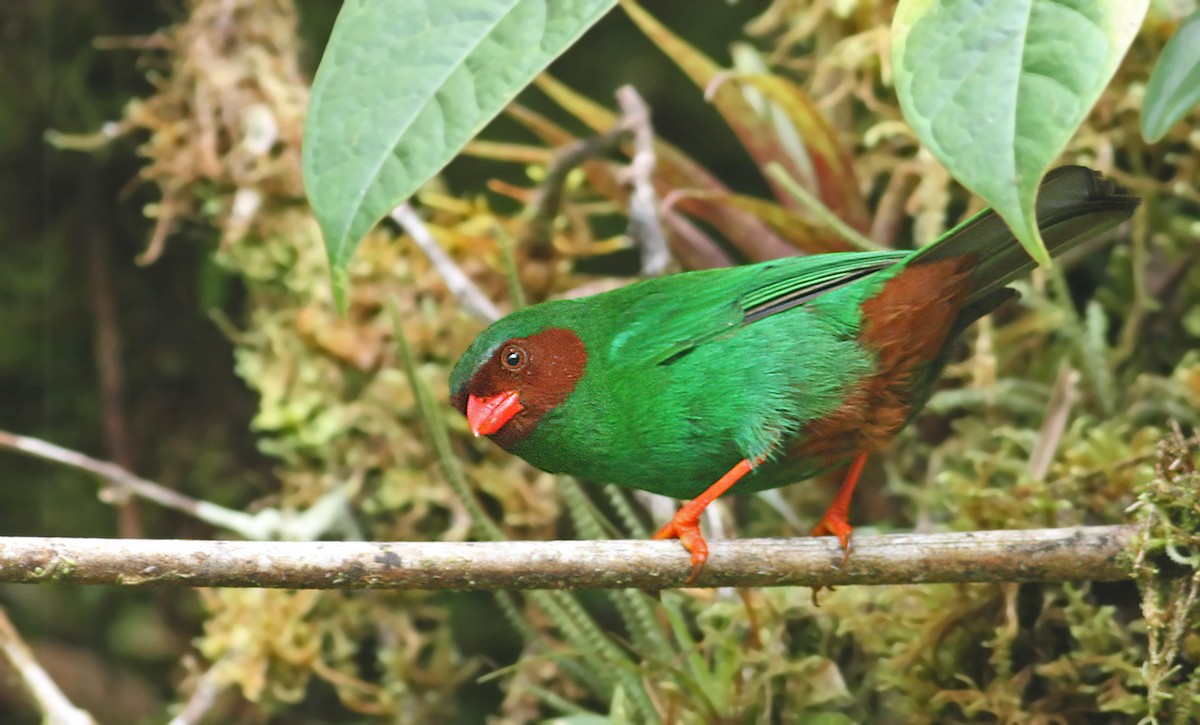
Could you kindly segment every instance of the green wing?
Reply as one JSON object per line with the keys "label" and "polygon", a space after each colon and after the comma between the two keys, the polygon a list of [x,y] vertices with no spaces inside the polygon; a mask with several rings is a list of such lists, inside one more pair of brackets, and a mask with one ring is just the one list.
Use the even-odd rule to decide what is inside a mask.
{"label": "green wing", "polygon": [[835,253],[779,259],[752,265],[674,275],[635,285],[627,299],[621,299],[620,290],[614,293],[613,303],[620,311],[612,318],[618,327],[611,336],[610,357],[614,364],[635,362],[668,365],[684,357],[701,344],[731,333],[741,327],[800,306],[905,259],[911,251],[861,253]]}

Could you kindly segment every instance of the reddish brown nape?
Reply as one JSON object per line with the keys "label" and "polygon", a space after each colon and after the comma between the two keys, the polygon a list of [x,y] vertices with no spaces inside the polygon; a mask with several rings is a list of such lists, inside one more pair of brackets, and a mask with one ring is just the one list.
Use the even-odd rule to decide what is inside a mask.
{"label": "reddish brown nape", "polygon": [[858,342],[877,355],[877,373],[857,384],[843,404],[830,415],[807,425],[798,438],[802,442],[795,452],[800,456],[816,458],[830,464],[844,460],[857,453],[872,452],[886,445],[904,425],[910,415],[914,393],[911,380],[920,367],[935,359],[948,342],[947,337],[973,289],[969,275],[974,260],[968,256],[911,266],[885,283],[881,291],[862,305],[862,326]]}
{"label": "reddish brown nape", "polygon": [[[523,439],[534,429],[543,415],[562,403],[571,393],[584,373],[588,357],[585,346],[575,332],[564,328],[551,328],[524,338],[514,338],[500,345],[492,356],[481,366],[461,393],[464,400],[470,394],[486,398],[511,390],[518,393],[523,410],[515,415],[499,430],[489,436],[497,444],[506,447]],[[514,345],[527,353],[526,363],[518,370],[511,370],[503,364],[502,358]]]}

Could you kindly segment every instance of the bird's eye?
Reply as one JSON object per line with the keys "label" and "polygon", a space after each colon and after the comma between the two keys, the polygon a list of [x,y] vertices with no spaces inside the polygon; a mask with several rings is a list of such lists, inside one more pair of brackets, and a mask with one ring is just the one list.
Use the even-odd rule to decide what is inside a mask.
{"label": "bird's eye", "polygon": [[501,356],[502,363],[505,368],[512,371],[518,371],[525,367],[528,361],[528,355],[524,349],[515,345],[509,345],[504,350]]}

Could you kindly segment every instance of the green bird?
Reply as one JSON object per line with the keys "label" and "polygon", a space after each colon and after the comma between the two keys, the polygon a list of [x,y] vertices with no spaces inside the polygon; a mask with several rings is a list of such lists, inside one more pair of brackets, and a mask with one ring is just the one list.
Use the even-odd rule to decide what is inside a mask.
{"label": "green bird", "polygon": [[[468,348],[450,375],[450,401],[467,417],[470,428],[544,471],[633,487],[689,501],[654,538],[679,538],[691,553],[694,578],[709,553],[698,522],[704,507],[727,491],[749,493],[798,482],[849,463],[845,482],[812,534],[836,536],[847,556],[852,529],[847,516],[854,487],[868,455],[886,445],[925,405],[959,335],[973,322],[1017,294],[1004,286],[1036,266],[998,215],[987,209],[920,250],[834,253],[780,259],[751,265],[682,273],[644,281],[586,298],[547,302],[516,311],[488,327]],[[1038,227],[1052,257],[1129,218],[1139,202],[1096,172],[1080,167],[1061,167],[1046,175],[1037,202]]]}

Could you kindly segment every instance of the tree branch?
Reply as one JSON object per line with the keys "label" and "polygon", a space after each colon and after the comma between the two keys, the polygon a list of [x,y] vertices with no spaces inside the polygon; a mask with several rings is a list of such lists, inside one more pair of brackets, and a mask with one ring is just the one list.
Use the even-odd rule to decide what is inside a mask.
{"label": "tree branch", "polygon": [[16,679],[36,705],[43,717],[43,722],[58,725],[95,725],[95,721],[89,713],[75,706],[63,693],[45,670],[40,666],[29,647],[20,637],[4,610],[0,608],[0,660],[7,663]]}
{"label": "tree branch", "polygon": [[660,202],[653,182],[657,163],[654,147],[655,136],[651,125],[649,108],[632,85],[624,85],[615,92],[623,117],[619,125],[631,130],[633,139],[633,150],[630,163],[618,176],[631,187],[628,212],[629,218],[628,236],[642,248],[641,274],[650,277],[663,275],[672,259],[658,211]]}
{"label": "tree branch", "polygon": [[[632,588],[653,589],[681,586],[691,570],[690,557],[678,542],[633,540],[504,542],[261,542],[0,537],[0,582],[123,585],[167,584],[197,586],[350,589],[362,588],[488,590]],[[1131,578],[1128,564],[1121,561],[1138,527],[1125,525],[1076,528],[933,534],[899,534],[855,537],[851,558],[839,569],[842,553],[833,537],[711,541],[711,556],[695,585],[700,587],[988,582],[1054,582],[1072,580],[1114,580]]]}
{"label": "tree branch", "polygon": [[318,538],[331,530],[355,531],[349,513],[350,492],[358,482],[353,482],[328,493],[305,511],[296,513],[270,508],[250,514],[186,496],[159,484],[140,477],[111,462],[101,460],[39,439],[0,430],[0,449],[9,449],[34,457],[54,462],[92,474],[108,482],[110,489],[101,491],[100,499],[113,504],[114,495],[134,495],[188,515],[248,539],[263,541],[278,538],[297,540],[310,540]]}
{"label": "tree branch", "polygon": [[502,316],[495,304],[462,270],[440,246],[427,226],[410,204],[406,202],[394,208],[390,214],[391,218],[399,224],[434,266],[453,295],[468,311],[486,322],[493,322]]}

